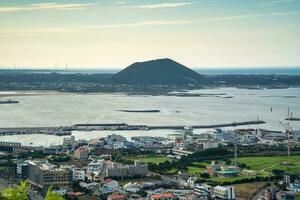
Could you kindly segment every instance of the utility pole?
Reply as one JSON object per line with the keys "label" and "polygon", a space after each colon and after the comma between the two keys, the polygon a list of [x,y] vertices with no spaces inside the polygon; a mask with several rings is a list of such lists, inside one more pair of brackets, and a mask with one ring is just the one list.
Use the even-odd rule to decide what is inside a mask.
{"label": "utility pole", "polygon": [[237,157],[238,159],[237,146],[237,140],[236,133],[234,133],[234,166],[237,167],[238,167],[238,162]]}

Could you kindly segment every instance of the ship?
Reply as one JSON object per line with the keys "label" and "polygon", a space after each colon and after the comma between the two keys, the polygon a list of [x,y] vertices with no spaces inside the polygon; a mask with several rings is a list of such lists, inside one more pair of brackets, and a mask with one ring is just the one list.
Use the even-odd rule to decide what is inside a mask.
{"label": "ship", "polygon": [[0,104],[15,104],[19,103],[19,101],[8,99],[10,100],[0,100]]}

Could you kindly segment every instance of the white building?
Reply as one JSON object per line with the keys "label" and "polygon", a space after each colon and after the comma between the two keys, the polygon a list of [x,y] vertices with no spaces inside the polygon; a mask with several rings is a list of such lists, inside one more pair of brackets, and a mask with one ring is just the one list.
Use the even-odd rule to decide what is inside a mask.
{"label": "white building", "polygon": [[140,164],[136,162],[135,163],[134,165],[124,165],[113,163],[110,166],[106,167],[106,176],[109,177],[124,177],[141,176],[145,176],[148,172],[148,165],[146,164]]}
{"label": "white building", "polygon": [[218,148],[218,142],[210,140],[211,141],[205,141],[201,144],[203,144],[203,149],[206,150],[204,149]]}
{"label": "white building", "polygon": [[99,160],[94,160],[89,163],[87,167],[87,173],[90,174],[92,173],[97,176],[100,174],[103,169],[104,161],[102,158],[101,160],[97,159]]}
{"label": "white building", "polygon": [[141,186],[140,184],[136,182],[133,183],[131,182],[128,183],[123,186],[123,189],[128,192],[132,192],[135,193],[139,191],[140,191],[141,187]]}
{"label": "white building", "polygon": [[73,180],[80,181],[84,181],[85,179],[85,171],[80,169],[81,168],[72,168],[73,176]]}
{"label": "white building", "polygon": [[212,193],[214,198],[217,198],[229,200],[235,199],[235,196],[234,187],[232,186],[225,187],[221,186],[218,186],[214,187],[212,191],[214,193]]}
{"label": "white building", "polygon": [[199,196],[205,197],[210,195],[211,194],[212,186],[205,184],[196,184],[194,187],[194,194],[198,195]]}
{"label": "white building", "polygon": [[73,136],[69,137],[63,138],[63,145],[65,148],[69,148],[74,149],[76,145],[75,136]]}

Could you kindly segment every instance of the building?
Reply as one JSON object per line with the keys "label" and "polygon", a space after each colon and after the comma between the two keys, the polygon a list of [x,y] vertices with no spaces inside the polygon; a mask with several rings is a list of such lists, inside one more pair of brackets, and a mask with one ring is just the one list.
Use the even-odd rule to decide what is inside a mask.
{"label": "building", "polygon": [[292,192],[285,191],[281,191],[277,193],[276,194],[276,199],[279,200],[295,200],[295,194]]}
{"label": "building", "polygon": [[150,200],[175,200],[175,198],[176,198],[174,194],[170,193],[163,193],[161,194],[154,194],[150,195]]}
{"label": "building", "polygon": [[89,155],[88,148],[86,147],[82,147],[84,146],[77,148],[74,152],[74,157],[79,160],[87,160]]}
{"label": "building", "polygon": [[196,144],[198,148],[205,150],[205,149],[218,148],[219,143],[218,142],[217,140],[207,139],[196,139],[195,141],[195,145]]}
{"label": "building", "polygon": [[69,137],[63,138],[63,147],[65,148],[74,150],[74,149],[76,145],[75,136],[73,136]]}
{"label": "building", "polygon": [[71,167],[73,180],[78,181],[84,181],[85,179],[85,171],[80,169],[81,168],[77,168],[73,167],[72,169]]}
{"label": "building", "polygon": [[216,198],[230,200],[235,199],[235,196],[234,187],[232,186],[225,187],[221,186],[217,186],[213,188],[212,193],[213,198]]}
{"label": "building", "polygon": [[211,195],[212,187],[212,186],[205,184],[196,184],[194,187],[194,194],[196,194],[198,196],[202,197],[206,197]]}
{"label": "building", "polygon": [[29,178],[29,166],[28,161],[18,161],[16,165],[16,173],[17,177],[23,180],[25,180]]}
{"label": "building", "polygon": [[193,154],[193,152],[184,150],[180,150],[180,149],[173,148],[172,151],[172,152],[174,155],[183,156],[187,156]]}
{"label": "building", "polygon": [[109,196],[108,196],[107,200],[126,200],[127,199],[127,195],[123,194],[113,194]]}
{"label": "building", "polygon": [[43,191],[47,190],[50,185],[54,188],[67,189],[71,188],[72,178],[72,173],[70,169],[64,168],[60,168],[46,161],[29,161],[29,182],[31,185],[40,189]]}
{"label": "building", "polygon": [[43,149],[43,153],[46,154],[58,154],[63,151],[63,149],[61,145],[57,146],[55,146],[45,147]]}
{"label": "building", "polygon": [[113,163],[109,166],[106,169],[106,176],[109,177],[126,177],[141,176],[145,176],[148,172],[148,165],[146,164],[140,164],[137,162],[136,161],[134,165],[124,165]]}
{"label": "building", "polygon": [[225,177],[231,177],[238,176],[240,172],[239,167],[231,166],[222,165],[218,164],[214,161],[212,161],[210,166],[207,168],[207,172],[211,175],[215,175]]}
{"label": "building", "polygon": [[137,193],[141,189],[142,185],[136,182],[130,182],[126,184],[123,186],[123,189],[127,192]]}
{"label": "building", "polygon": [[87,172],[88,174],[92,174],[92,173],[97,176],[101,173],[103,169],[104,161],[103,159],[96,159],[98,160],[94,160],[89,163],[87,167]]}

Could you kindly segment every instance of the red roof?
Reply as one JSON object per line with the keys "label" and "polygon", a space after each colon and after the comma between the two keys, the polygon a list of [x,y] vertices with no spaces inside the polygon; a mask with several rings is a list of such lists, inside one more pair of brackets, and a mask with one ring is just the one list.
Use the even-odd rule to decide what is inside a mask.
{"label": "red roof", "polygon": [[72,196],[80,196],[84,193],[78,192],[67,192],[67,195]]}
{"label": "red roof", "polygon": [[113,181],[112,179],[107,179],[103,182],[108,183],[109,183]]}
{"label": "red roof", "polygon": [[175,197],[174,194],[170,193],[165,193],[161,194],[153,194],[152,193],[151,198],[157,199],[164,198],[174,198]]}
{"label": "red roof", "polygon": [[112,199],[125,199],[127,196],[123,194],[113,194],[109,196],[111,200]]}

